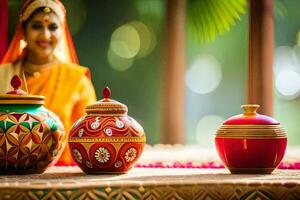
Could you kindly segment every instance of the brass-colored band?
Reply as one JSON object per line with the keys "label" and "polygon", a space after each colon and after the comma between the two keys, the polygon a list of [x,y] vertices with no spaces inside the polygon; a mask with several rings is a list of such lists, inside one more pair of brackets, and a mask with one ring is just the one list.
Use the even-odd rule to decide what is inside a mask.
{"label": "brass-colored band", "polygon": [[44,105],[44,100],[29,100],[22,99],[18,100],[0,100],[0,104],[23,104],[38,105]]}
{"label": "brass-colored band", "polygon": [[283,129],[274,129],[276,130],[272,129],[220,129],[216,132],[225,133],[230,133],[228,132],[235,133],[255,133],[259,134],[270,133],[276,133],[287,132]]}
{"label": "brass-colored band", "polygon": [[282,138],[286,138],[286,131],[279,125],[261,125],[244,124],[240,125],[222,125],[216,134],[216,138],[231,138],[248,139],[246,138],[253,139],[263,139]]}
{"label": "brass-colored band", "polygon": [[86,143],[103,142],[119,143],[130,142],[137,142],[144,143],[146,142],[146,138],[144,137],[129,137],[131,138],[123,137],[115,137],[97,138],[80,138],[76,137],[78,138],[69,138],[69,142],[80,143]]}
{"label": "brass-colored band", "polygon": [[44,96],[34,95],[19,95],[11,94],[7,94],[5,95],[0,95],[0,104],[28,104],[39,105],[43,105],[45,97]]}
{"label": "brass-colored band", "polygon": [[216,137],[219,138],[286,138],[286,132],[284,131],[263,132],[259,132],[243,131],[235,132],[227,131],[225,132],[219,131],[216,133]]}
{"label": "brass-colored band", "polygon": [[44,100],[45,98],[44,96],[38,95],[32,95],[28,94],[24,95],[10,94],[6,94],[4,95],[0,95],[0,100],[1,100],[5,99],[3,100],[9,99],[7,100],[16,99],[29,99],[40,100]]}
{"label": "brass-colored band", "polygon": [[126,109],[118,108],[103,108],[95,109],[87,108],[86,111],[88,114],[100,115],[103,116],[120,115],[125,115],[127,114],[127,110]]}
{"label": "brass-colored band", "polygon": [[90,111],[105,111],[103,112],[108,111],[122,111],[127,112],[127,109],[119,107],[108,107],[94,108],[92,108],[90,107],[85,110]]}
{"label": "brass-colored band", "polygon": [[235,139],[278,139],[287,138],[287,137],[283,135],[281,136],[252,136],[248,135],[246,136],[232,135],[228,135],[220,136],[222,135],[218,135],[214,138],[221,138],[232,139],[230,138]]}
{"label": "brass-colored band", "polygon": [[248,124],[243,124],[241,125],[222,125],[221,128],[233,128],[231,129],[238,128],[279,128],[282,126],[278,125],[264,125]]}
{"label": "brass-colored band", "polygon": [[275,137],[279,136],[282,137],[282,136],[286,137],[286,133],[283,132],[279,133],[263,133],[259,134],[255,133],[234,133],[230,132],[226,133],[219,133],[219,132],[215,135],[218,136],[223,136],[221,137],[225,136],[228,137],[239,136],[248,137],[246,136],[253,137],[251,136],[256,137]]}
{"label": "brass-colored band", "polygon": [[87,112],[88,114],[88,116],[103,117],[122,117],[127,116],[127,114],[121,113],[115,113],[117,114],[111,113],[106,114],[100,113],[91,113]]}

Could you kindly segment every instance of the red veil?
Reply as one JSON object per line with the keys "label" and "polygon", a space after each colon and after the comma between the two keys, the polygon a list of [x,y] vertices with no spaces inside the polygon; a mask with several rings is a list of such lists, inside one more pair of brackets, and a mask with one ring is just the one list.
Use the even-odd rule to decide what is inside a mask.
{"label": "red veil", "polygon": [[8,30],[8,0],[1,0],[0,3],[0,31],[1,29],[0,36],[0,60],[4,55],[6,51],[7,44]]}
{"label": "red veil", "polygon": [[[64,13],[63,19],[61,19],[62,23],[63,31],[63,36],[61,42],[58,46],[55,51],[56,56],[62,61],[64,62],[78,64],[78,60],[67,23],[65,14],[66,12],[64,7],[62,3],[58,0],[52,0]],[[20,17],[15,33],[8,49],[0,63],[0,64],[9,63],[13,63],[23,59],[26,54],[26,48],[24,44],[24,32],[21,19]],[[21,17],[29,5],[35,2],[39,1],[41,6],[39,7],[44,7],[42,2],[49,2],[46,0],[26,0],[21,11],[20,15]]]}

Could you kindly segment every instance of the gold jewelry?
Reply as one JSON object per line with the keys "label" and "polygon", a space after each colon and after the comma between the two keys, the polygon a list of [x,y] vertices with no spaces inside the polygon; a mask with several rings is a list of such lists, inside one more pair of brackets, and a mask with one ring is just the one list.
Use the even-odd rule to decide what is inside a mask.
{"label": "gold jewelry", "polygon": [[47,7],[46,6],[43,10],[44,13],[50,13],[51,12],[51,8]]}
{"label": "gold jewelry", "polygon": [[27,20],[36,9],[43,7],[45,7],[44,11],[45,13],[49,13],[49,10],[55,12],[57,15],[60,21],[63,22],[65,19],[66,10],[60,2],[56,0],[32,0],[28,5],[24,7],[20,16],[20,21],[24,22],[25,21]]}
{"label": "gold jewelry", "polygon": [[21,38],[20,45],[21,49],[23,49],[27,47],[27,42],[25,38],[23,38],[22,40]]}
{"label": "gold jewelry", "polygon": [[40,76],[42,72],[48,71],[56,64],[58,63],[55,61],[53,62],[51,62],[46,64],[38,65],[27,62],[25,62],[24,67],[24,72],[27,76],[31,76],[36,77]]}

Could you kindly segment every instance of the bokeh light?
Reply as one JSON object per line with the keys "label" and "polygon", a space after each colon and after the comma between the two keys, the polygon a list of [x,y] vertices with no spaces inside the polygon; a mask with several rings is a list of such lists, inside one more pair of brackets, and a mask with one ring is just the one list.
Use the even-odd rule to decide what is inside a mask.
{"label": "bokeh light", "polygon": [[218,60],[211,55],[203,54],[194,59],[194,60],[188,70],[186,76],[186,83],[189,89],[196,93],[201,94],[205,94],[209,93],[213,91],[217,88],[221,81],[222,77],[221,65]]}
{"label": "bokeh light", "polygon": [[281,98],[288,99],[286,100],[291,100],[296,98],[299,96],[300,92],[300,50],[298,46],[292,47],[294,48],[287,46],[280,46],[275,49],[275,60],[274,64],[275,84],[276,89],[279,93]]}
{"label": "bokeh light", "polygon": [[287,69],[292,70],[297,72],[298,70],[297,64],[298,62],[296,53],[293,48],[292,48],[288,46],[280,46],[275,49],[274,69],[275,76],[276,75],[282,70],[286,70]]}
{"label": "bokeh light", "polygon": [[289,99],[293,99],[300,95],[300,77],[298,73],[292,70],[286,69],[287,70],[282,70],[277,74],[275,83],[277,91],[286,98]]}
{"label": "bokeh light", "polygon": [[152,30],[150,30],[150,28],[143,23],[139,21],[135,21],[128,23],[131,25],[135,28],[139,35],[140,39],[140,49],[137,55],[137,57],[144,57],[150,54],[155,47],[157,43],[156,38]]}
{"label": "bokeh light", "polygon": [[213,115],[207,115],[200,119],[196,127],[196,139],[198,144],[201,144],[201,146],[209,147],[213,147],[214,145],[214,140],[215,134],[218,128],[221,126],[225,119],[219,116]]}
{"label": "bokeh light", "polygon": [[108,61],[112,68],[118,71],[124,71],[130,68],[136,58],[140,57],[144,57],[148,55],[152,52],[156,45],[156,38],[152,31],[146,25],[139,21],[132,21],[117,28],[113,33],[111,37],[110,45],[107,53]]}
{"label": "bokeh light", "polygon": [[137,31],[133,26],[129,24],[125,24],[116,29],[113,33],[111,37],[111,40],[110,47],[113,52],[120,57],[125,58],[132,58],[136,56],[140,50],[140,39],[139,35]]}
{"label": "bokeh light", "polygon": [[124,71],[130,68],[132,65],[134,61],[134,59],[132,58],[127,58],[129,59],[123,58],[117,55],[109,48],[107,55],[108,61],[111,67],[116,70],[119,71]]}

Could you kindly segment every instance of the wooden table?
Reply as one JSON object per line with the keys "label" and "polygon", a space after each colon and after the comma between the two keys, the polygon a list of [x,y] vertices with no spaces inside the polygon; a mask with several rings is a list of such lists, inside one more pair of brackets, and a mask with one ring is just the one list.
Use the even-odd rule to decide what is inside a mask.
{"label": "wooden table", "polygon": [[0,176],[0,199],[51,199],[55,200],[68,199],[102,199],[131,200],[136,199],[169,200],[173,199],[176,200],[211,199],[215,200],[232,199],[300,199],[300,170],[277,170],[270,175],[231,175],[226,169],[183,169],[135,168],[126,174],[114,175],[86,175],[77,167],[52,167],[46,173],[39,175],[10,175]]}
{"label": "wooden table", "polygon": [[[202,199],[209,200],[230,200],[243,199],[247,200],[284,199],[300,199],[300,170],[276,170],[270,175],[232,175],[225,169],[171,168],[134,168],[126,174],[112,175],[86,175],[77,167],[52,167],[43,174],[37,175],[0,175],[0,200],[13,199],[32,199],[36,200],[40,199],[63,200],[73,199],[129,200],[137,199],[154,200],[198,200]],[[163,161],[166,167],[168,163],[177,162],[183,162],[203,163],[211,161],[218,162],[218,157],[214,149],[207,149],[194,146],[180,146],[158,145],[154,147],[147,146],[139,162],[141,165],[145,163],[153,163]],[[288,162],[300,162],[300,148],[289,148],[284,160]]]}

